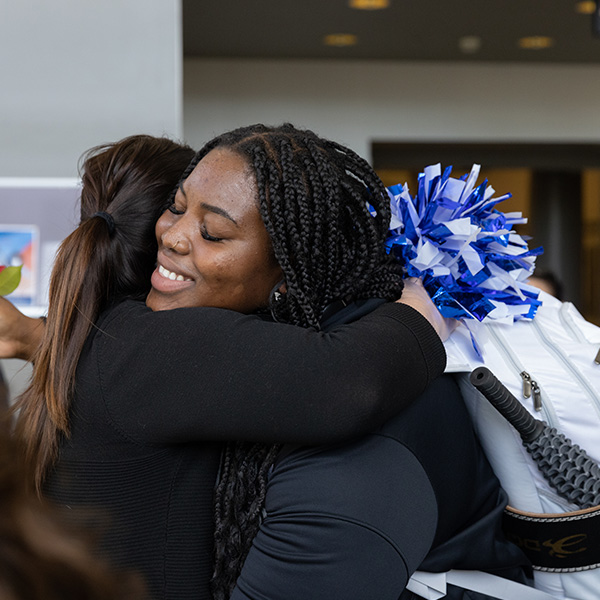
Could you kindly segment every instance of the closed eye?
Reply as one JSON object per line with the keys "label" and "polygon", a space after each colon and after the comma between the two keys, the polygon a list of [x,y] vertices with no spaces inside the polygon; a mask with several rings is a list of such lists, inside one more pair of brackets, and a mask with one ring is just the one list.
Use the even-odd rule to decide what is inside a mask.
{"label": "closed eye", "polygon": [[201,234],[204,239],[211,242],[220,242],[225,238],[221,238],[210,235],[207,231],[205,227],[201,227]]}
{"label": "closed eye", "polygon": [[168,210],[172,213],[176,215],[180,215],[184,214],[184,212],[186,211],[177,209],[175,202],[174,200],[168,207]]}

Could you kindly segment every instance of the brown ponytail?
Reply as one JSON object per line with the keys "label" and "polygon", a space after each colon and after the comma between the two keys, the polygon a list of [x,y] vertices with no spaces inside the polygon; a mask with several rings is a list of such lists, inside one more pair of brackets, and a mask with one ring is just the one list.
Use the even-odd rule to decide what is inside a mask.
{"label": "brown ponytail", "polygon": [[69,409],[75,390],[75,372],[85,342],[100,313],[111,303],[129,297],[141,299],[147,294],[156,256],[154,226],[180,176],[194,155],[191,149],[166,139],[147,136],[132,136],[117,143],[92,149],[85,156],[82,169],[81,223],[61,244],[51,276],[47,322],[43,338],[36,352],[31,383],[15,404],[16,419],[16,433],[23,443],[26,465],[33,474],[33,486],[40,493],[46,473],[55,461],[61,436],[69,436]]}

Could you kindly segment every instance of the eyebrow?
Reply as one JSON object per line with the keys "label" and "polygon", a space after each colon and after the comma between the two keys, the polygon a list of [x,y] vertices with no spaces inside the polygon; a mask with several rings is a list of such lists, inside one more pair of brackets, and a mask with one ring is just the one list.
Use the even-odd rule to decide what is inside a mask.
{"label": "eyebrow", "polygon": [[212,212],[221,216],[231,221],[237,226],[238,224],[236,220],[226,211],[220,207],[209,204],[203,202],[200,206],[205,210]]}
{"label": "eyebrow", "polygon": [[[221,208],[207,203],[202,202],[200,205],[202,209],[212,212],[221,216],[229,220],[238,226],[237,222],[228,212]],[[187,201],[187,195],[183,186],[183,181],[177,186]]]}

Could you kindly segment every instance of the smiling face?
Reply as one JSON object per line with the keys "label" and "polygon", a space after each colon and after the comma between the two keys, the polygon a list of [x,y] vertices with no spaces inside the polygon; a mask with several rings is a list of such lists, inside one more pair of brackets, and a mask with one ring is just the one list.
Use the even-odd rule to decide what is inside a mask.
{"label": "smiling face", "polygon": [[162,215],[155,226],[159,248],[156,269],[151,277],[152,288],[147,299],[147,305],[153,310],[164,310],[182,307],[205,306],[225,308],[248,313],[267,306],[270,292],[282,278],[282,272],[273,254],[270,239],[259,213],[255,180],[245,160],[231,150],[216,148],[207,154],[198,164],[177,192],[173,206]]}

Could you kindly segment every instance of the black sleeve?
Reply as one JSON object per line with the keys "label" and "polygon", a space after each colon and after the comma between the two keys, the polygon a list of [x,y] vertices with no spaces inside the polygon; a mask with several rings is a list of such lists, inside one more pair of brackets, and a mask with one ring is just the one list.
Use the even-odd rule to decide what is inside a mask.
{"label": "black sleeve", "polygon": [[357,600],[372,598],[379,600],[397,600],[406,586],[408,579],[428,552],[436,531],[437,509],[435,496],[427,475],[414,455],[396,440],[373,434],[352,444],[326,450],[302,450],[293,452],[276,465],[269,482],[266,501],[267,514],[246,560],[231,600],[330,600],[334,598]]}
{"label": "black sleeve", "polygon": [[153,312],[138,303],[129,302],[113,310],[100,324],[91,344],[91,352],[96,358],[101,391],[110,414],[128,434],[144,442],[176,442],[241,439],[254,441],[316,444],[334,442],[368,432],[408,405],[445,367],[445,353],[441,341],[431,326],[418,312],[407,306],[395,303],[386,304],[354,323],[341,326],[327,334],[294,326],[267,322],[255,317],[224,310],[205,308]]}

